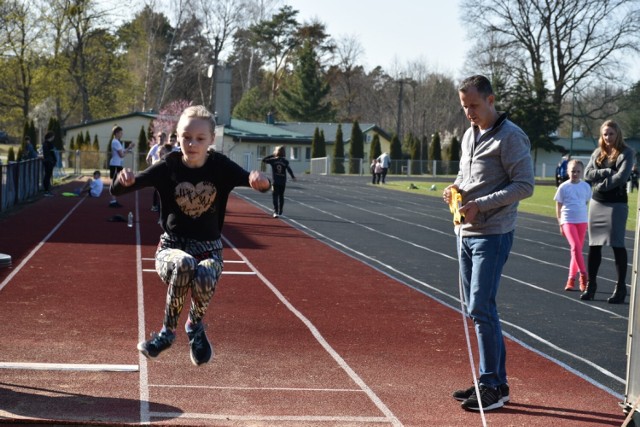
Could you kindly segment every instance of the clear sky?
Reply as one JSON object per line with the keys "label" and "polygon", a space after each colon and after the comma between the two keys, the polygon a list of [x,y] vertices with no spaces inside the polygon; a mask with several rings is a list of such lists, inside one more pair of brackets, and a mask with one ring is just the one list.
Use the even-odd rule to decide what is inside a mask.
{"label": "clear sky", "polygon": [[326,24],[327,32],[334,38],[350,36],[358,39],[365,53],[359,61],[369,70],[380,64],[388,73],[397,68],[394,64],[403,69],[409,61],[420,61],[427,65],[430,71],[442,72],[459,79],[469,44],[466,40],[466,33],[460,25],[458,0],[284,0],[299,12],[298,19],[301,23],[315,18]]}

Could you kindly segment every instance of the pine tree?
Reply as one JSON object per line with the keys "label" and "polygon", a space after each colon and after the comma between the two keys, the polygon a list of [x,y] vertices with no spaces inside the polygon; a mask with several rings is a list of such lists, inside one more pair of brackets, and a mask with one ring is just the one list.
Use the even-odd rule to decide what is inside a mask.
{"label": "pine tree", "polygon": [[460,144],[456,136],[453,136],[452,141],[451,139],[450,154],[450,160],[453,161],[459,161],[460,159]]}
{"label": "pine tree", "polygon": [[411,170],[411,174],[421,174],[420,161],[420,144],[418,139],[410,132],[410,148]]}
{"label": "pine tree", "polygon": [[16,160],[16,155],[13,147],[10,147],[8,151],[7,157],[7,161],[10,162],[15,162]]}
{"label": "pine tree", "polygon": [[432,135],[432,140],[429,146],[429,159],[436,161],[436,169],[434,172],[438,175],[439,166],[438,168],[439,163],[438,162],[442,160],[441,145],[440,140],[440,136],[438,132],[437,132]]}
{"label": "pine tree", "polygon": [[84,140],[84,145],[83,149],[86,150],[90,150],[91,138],[89,133],[87,129]]}
{"label": "pine tree", "polygon": [[350,146],[349,174],[360,174],[360,163],[364,158],[364,147],[363,134],[360,128],[358,121],[357,120],[353,122],[351,135]]}
{"label": "pine tree", "polygon": [[341,124],[339,124],[336,131],[335,142],[333,150],[333,162],[332,173],[340,174],[344,174],[345,170],[344,165],[344,146],[343,133],[342,129]]}
{"label": "pine tree", "polygon": [[372,161],[377,158],[382,154],[381,147],[380,139],[378,134],[374,134],[371,144],[370,160]]}
{"label": "pine tree", "polygon": [[312,45],[309,41],[305,41],[300,51],[294,72],[288,83],[280,93],[276,101],[277,110],[287,119],[292,121],[313,122],[330,121],[334,115],[330,102],[323,101],[330,91],[330,87],[322,78],[317,57]]}
{"label": "pine tree", "polygon": [[93,140],[92,150],[98,152],[100,148],[99,143],[98,136],[96,135],[98,134],[94,135],[94,142]]}
{"label": "pine tree", "polygon": [[327,156],[326,151],[326,142],[324,133],[325,132],[321,129],[320,128],[318,149],[320,156],[321,157],[325,157]]}
{"label": "pine tree", "polygon": [[314,131],[314,134],[312,138],[311,149],[311,155],[312,159],[315,158],[324,157],[319,155],[319,146],[318,148],[320,136],[319,129],[317,126]]}
{"label": "pine tree", "polygon": [[75,146],[75,140],[73,136],[70,139],[69,145],[69,149],[72,151],[75,151],[76,147]]}
{"label": "pine tree", "polygon": [[400,168],[401,162],[400,162],[403,158],[402,146],[398,135],[393,135],[391,140],[390,149],[390,153],[389,153],[392,162],[390,170],[391,173],[400,173]]}
{"label": "pine tree", "polygon": [[143,125],[139,133],[137,145],[140,153],[145,153],[149,150],[148,144],[147,135],[145,131],[145,127]]}

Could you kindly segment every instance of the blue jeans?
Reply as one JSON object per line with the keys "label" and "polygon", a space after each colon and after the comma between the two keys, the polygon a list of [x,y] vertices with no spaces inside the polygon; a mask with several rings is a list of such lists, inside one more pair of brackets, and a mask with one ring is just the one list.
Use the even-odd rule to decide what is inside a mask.
{"label": "blue jeans", "polygon": [[505,363],[506,359],[506,352],[496,302],[496,298],[503,267],[507,260],[512,245],[514,231],[505,234],[467,237],[463,237],[462,241],[458,240],[461,278],[463,287],[463,293],[468,315],[473,319],[479,348],[479,382],[492,387],[496,387],[507,382]]}

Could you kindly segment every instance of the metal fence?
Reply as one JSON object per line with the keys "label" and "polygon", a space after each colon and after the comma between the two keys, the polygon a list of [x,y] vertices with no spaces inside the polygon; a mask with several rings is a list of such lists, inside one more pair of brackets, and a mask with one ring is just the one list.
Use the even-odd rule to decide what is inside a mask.
{"label": "metal fence", "polygon": [[42,159],[33,159],[19,162],[14,162],[4,165],[0,165],[0,175],[1,179],[0,192],[0,211],[3,211],[33,197],[40,191],[43,173]]}

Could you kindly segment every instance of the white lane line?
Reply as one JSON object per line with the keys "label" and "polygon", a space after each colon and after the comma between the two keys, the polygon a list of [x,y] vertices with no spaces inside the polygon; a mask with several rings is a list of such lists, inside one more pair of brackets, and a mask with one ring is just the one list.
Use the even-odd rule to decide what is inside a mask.
{"label": "white lane line", "polygon": [[221,421],[261,422],[315,422],[348,423],[376,423],[389,424],[390,420],[383,417],[367,417],[331,416],[249,416],[227,415],[218,415],[191,413],[154,412],[150,414],[155,418],[188,419],[201,419]]}
{"label": "white lane line", "polygon": [[[245,262],[241,260],[224,260],[224,264],[244,264]],[[142,258],[142,261],[154,261],[155,263],[155,258]]]}
{"label": "white lane line", "polygon": [[75,371],[98,372],[104,371],[117,372],[138,372],[138,365],[114,364],[81,364],[59,363],[39,363],[17,362],[0,362],[0,369],[25,370],[30,370],[65,371]]}
{"label": "white lane line", "polygon": [[12,280],[14,276],[18,274],[21,270],[31,259],[39,250],[51,237],[62,225],[79,206],[86,199],[82,197],[76,204],[60,221],[43,239],[23,260],[5,279],[0,285],[0,291]]}
{"label": "white lane line", "polygon": [[363,389],[338,389],[316,388],[288,387],[242,387],[220,386],[208,386],[186,385],[158,384],[150,384],[150,387],[165,388],[203,389],[214,390],[232,390],[245,391],[250,390],[273,391],[311,391],[337,393],[364,393]]}
{"label": "white lane line", "polygon": [[[222,274],[225,275],[255,275],[256,273],[252,271],[223,271]],[[142,269],[142,272],[151,273],[156,273],[156,269]]]}
{"label": "white lane line", "polygon": [[[287,308],[307,327],[317,341],[325,350],[347,374],[367,395],[369,398],[385,416],[385,422],[389,422],[394,426],[402,426],[401,422],[375,393],[331,346],[324,338],[312,322],[290,303],[288,299],[250,262],[226,237],[222,236],[222,238],[233,251],[254,271],[260,279],[273,293],[280,301]],[[334,419],[330,416],[329,419]]]}
{"label": "white lane line", "polygon": [[[138,340],[143,342],[146,338],[145,325],[144,291],[143,284],[142,264],[140,223],[136,221],[136,261],[138,314]],[[149,394],[149,385],[147,359],[139,352],[139,362],[140,370],[139,385],[140,407],[140,420],[141,424],[149,424],[151,419],[150,413]],[[135,217],[139,219],[139,208],[138,191],[135,194]]]}

